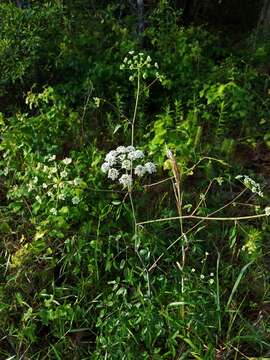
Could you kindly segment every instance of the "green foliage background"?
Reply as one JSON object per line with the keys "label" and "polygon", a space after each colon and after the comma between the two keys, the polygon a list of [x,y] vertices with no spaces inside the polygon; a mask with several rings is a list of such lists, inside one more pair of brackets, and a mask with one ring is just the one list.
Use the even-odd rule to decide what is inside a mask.
{"label": "green foliage background", "polygon": [[[143,185],[158,182],[172,175],[166,156],[166,146],[173,151],[182,173],[183,209],[186,215],[196,207],[210,182],[212,187],[196,214],[204,216],[232,200],[243,189],[234,176],[247,173],[263,185],[264,198],[260,199],[247,191],[237,205],[221,211],[221,215],[232,217],[262,213],[269,201],[269,155],[270,137],[269,114],[269,40],[256,30],[245,29],[233,35],[215,24],[207,26],[200,21],[188,23],[176,2],[161,1],[146,7],[147,20],[143,33],[137,31],[137,13],[129,3],[77,1],[30,1],[21,9],[11,2],[1,2],[0,7],[0,59],[1,145],[0,171],[1,191],[0,222],[0,359],[11,359],[261,359],[270,357],[269,320],[269,226],[267,218],[241,222],[204,223],[188,235],[186,269],[179,269],[182,253],[181,242],[167,249],[179,236],[179,222],[153,223],[142,227],[134,238],[132,213],[123,189],[110,183],[101,173],[100,168],[106,153],[120,145],[130,145],[129,121],[132,117],[135,104],[135,90],[128,74],[119,68],[128,51],[144,52],[157,62],[165,80],[161,82],[145,81],[138,108],[135,143],[153,159],[158,169],[156,176],[144,180]],[[178,215],[170,182],[163,182],[154,187],[136,186],[134,190],[135,206],[139,221]],[[184,224],[186,230],[195,225],[190,221]],[[146,272],[161,255],[157,266]],[[184,294],[180,286],[183,277],[185,282]],[[70,158],[73,162],[66,164],[62,160]],[[98,108],[94,98],[100,98]],[[180,312],[184,303],[185,313]]]}

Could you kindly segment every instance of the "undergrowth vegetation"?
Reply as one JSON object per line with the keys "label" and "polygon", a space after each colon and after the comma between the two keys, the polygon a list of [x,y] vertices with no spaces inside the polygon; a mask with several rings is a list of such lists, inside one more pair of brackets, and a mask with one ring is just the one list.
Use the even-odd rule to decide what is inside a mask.
{"label": "undergrowth vegetation", "polygon": [[234,46],[224,33],[211,31],[205,26],[196,24],[184,25],[181,12],[165,0],[152,8],[143,32],[136,32],[136,17],[130,16],[125,5],[96,5],[94,12],[81,0],[75,5],[71,2],[28,2],[32,5],[21,10],[9,2],[0,4],[0,97],[1,103],[0,124],[1,138],[0,179],[1,183],[0,230],[0,359],[119,359],[123,360],[144,359],[265,359],[270,357],[269,219],[270,103],[267,64],[269,45],[255,33],[249,34],[241,46]]}

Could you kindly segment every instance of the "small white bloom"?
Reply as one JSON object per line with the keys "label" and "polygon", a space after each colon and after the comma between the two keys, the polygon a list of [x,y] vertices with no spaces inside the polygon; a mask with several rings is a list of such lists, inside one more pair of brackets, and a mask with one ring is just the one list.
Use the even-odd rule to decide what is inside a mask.
{"label": "small white bloom", "polygon": [[133,163],[129,160],[127,159],[123,161],[122,164],[122,168],[127,170],[131,170],[132,164]]}
{"label": "small white bloom", "polygon": [[33,184],[30,182],[28,185],[28,192],[31,192],[33,189]]}
{"label": "small white bloom", "polygon": [[33,179],[33,183],[36,184],[37,184],[38,180],[37,176],[36,175]]}
{"label": "small white bloom", "polygon": [[72,159],[70,158],[65,158],[64,160],[63,158],[63,162],[65,165],[69,165],[72,161]]}
{"label": "small white bloom", "polygon": [[135,150],[134,146],[131,145],[126,147],[126,151],[129,152],[135,151]]}
{"label": "small white bloom", "polygon": [[136,175],[140,177],[142,177],[145,173],[146,171],[145,167],[141,165],[137,165],[134,171],[135,175]]}
{"label": "small white bloom", "polygon": [[53,195],[51,191],[50,191],[46,194],[50,197],[53,197]]}
{"label": "small white bloom", "polygon": [[97,108],[101,105],[100,104],[101,99],[97,97],[93,97],[93,99]]}
{"label": "small white bloom", "polygon": [[113,180],[117,179],[119,175],[119,171],[117,169],[113,168],[111,168],[108,173],[108,178],[112,179]]}
{"label": "small white bloom", "polygon": [[79,203],[80,201],[79,197],[76,196],[72,198],[72,203],[75,205]]}
{"label": "small white bloom", "polygon": [[126,147],[124,146],[118,146],[116,150],[117,153],[126,153]]}
{"label": "small white bloom", "polygon": [[101,171],[104,173],[107,173],[108,172],[110,168],[110,164],[108,162],[104,162],[106,163],[103,163],[101,167]]}
{"label": "small white bloom", "polygon": [[212,273],[211,271],[210,276],[213,277],[214,275],[213,271]]}
{"label": "small white bloom", "polygon": [[69,174],[65,171],[62,171],[60,174],[61,177],[65,177]]}
{"label": "small white bloom", "polygon": [[37,201],[40,205],[42,201],[41,202],[41,198],[38,194],[35,198],[36,202]]}
{"label": "small white bloom", "polygon": [[54,214],[52,215],[57,215],[57,210],[55,208],[51,208],[50,211],[50,213]]}
{"label": "small white bloom", "polygon": [[46,189],[48,187],[46,183],[43,183],[42,186],[43,189]]}
{"label": "small white bloom", "polygon": [[65,194],[61,194],[63,193],[59,194],[58,198],[59,200],[63,200],[63,202],[66,198]]}
{"label": "small white bloom", "polygon": [[132,55],[134,54],[134,50],[132,50],[128,52],[131,56]]}
{"label": "small white bloom", "polygon": [[193,273],[196,271],[195,268],[192,268],[191,271]]}
{"label": "small white bloom", "polygon": [[134,160],[143,158],[144,156],[143,152],[140,150],[134,150],[136,151],[132,151],[128,154],[128,158],[131,160]]}
{"label": "small white bloom", "polygon": [[266,207],[265,210],[265,214],[268,216],[270,216],[270,207]]}
{"label": "small white bloom", "polygon": [[125,160],[126,158],[126,154],[120,154],[118,157],[119,161],[121,161],[121,162]]}
{"label": "small white bloom", "polygon": [[210,279],[209,282],[211,285],[214,283],[214,279]]}
{"label": "small white bloom", "polygon": [[52,167],[51,169],[51,173],[53,173],[53,174],[57,172],[57,168],[56,167]]}
{"label": "small white bloom", "polygon": [[200,277],[202,280],[206,277],[202,274],[201,273]]}
{"label": "small white bloom", "polygon": [[49,156],[48,162],[49,161],[50,162],[55,160],[56,159],[56,155],[53,155]]}
{"label": "small white bloom", "polygon": [[73,182],[75,186],[76,186],[80,185],[81,181],[81,179],[79,178],[75,178]]}
{"label": "small white bloom", "polygon": [[5,176],[7,176],[9,172],[9,171],[8,167],[5,167],[3,172]]}
{"label": "small white bloom", "polygon": [[107,154],[105,158],[105,162],[109,163],[110,166],[113,166],[117,161],[116,156],[118,155],[117,151],[113,150],[111,151]]}
{"label": "small white bloom", "polygon": [[150,56],[148,55],[146,60],[147,62],[151,62],[151,60],[152,60]]}
{"label": "small white bloom", "polygon": [[132,178],[131,176],[127,174],[124,174],[120,177],[119,182],[119,183],[123,185],[124,189],[126,187],[130,188],[132,185]]}
{"label": "small white bloom", "polygon": [[158,70],[159,66],[157,62],[155,62],[154,65]]}
{"label": "small white bloom", "polygon": [[146,170],[149,174],[154,174],[152,173],[156,172],[156,167],[152,162],[148,162],[144,165]]}

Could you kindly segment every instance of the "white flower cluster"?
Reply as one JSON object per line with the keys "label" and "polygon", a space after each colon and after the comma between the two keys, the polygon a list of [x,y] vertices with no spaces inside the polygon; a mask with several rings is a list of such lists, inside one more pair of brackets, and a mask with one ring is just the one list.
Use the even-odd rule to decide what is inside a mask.
{"label": "white flower cluster", "polygon": [[252,179],[248,176],[246,175],[239,175],[235,177],[235,178],[241,181],[245,186],[247,188],[261,197],[263,197],[263,192],[262,192],[260,184],[257,183]]}
{"label": "white flower cluster", "polygon": [[105,160],[101,167],[101,172],[108,174],[108,178],[114,181],[118,180],[121,185],[125,188],[131,188],[133,181],[132,176],[132,172],[139,177],[141,177],[147,174],[152,174],[156,172],[156,166],[152,162],[148,162],[134,166],[133,162],[135,162],[144,158],[144,153],[132,146],[119,146],[116,150],[112,150],[106,155]]}
{"label": "white flower cluster", "polygon": [[[153,63],[151,57],[140,51],[137,55],[133,50],[128,52],[127,56],[124,58],[123,62],[120,66],[120,70],[127,69],[132,71],[137,70],[142,70],[142,76],[145,80],[147,78],[149,74],[147,70],[148,69],[155,69],[155,75],[158,79],[161,75],[160,75],[157,70],[159,67],[157,62]],[[129,78],[130,81],[134,81],[135,77],[135,76],[131,75]]]}

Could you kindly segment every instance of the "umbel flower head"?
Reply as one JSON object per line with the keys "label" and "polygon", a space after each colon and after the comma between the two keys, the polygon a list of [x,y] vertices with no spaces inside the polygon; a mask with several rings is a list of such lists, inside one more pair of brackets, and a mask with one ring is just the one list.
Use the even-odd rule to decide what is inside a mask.
{"label": "umbel flower head", "polygon": [[133,183],[133,175],[140,177],[148,174],[152,174],[156,172],[156,166],[152,162],[140,163],[139,165],[138,161],[142,162],[144,158],[144,153],[140,150],[131,145],[126,147],[124,146],[118,146],[116,150],[112,150],[107,154],[105,158],[105,162],[101,166],[101,171],[106,174],[108,178],[114,181],[118,181],[124,188],[131,188]]}

